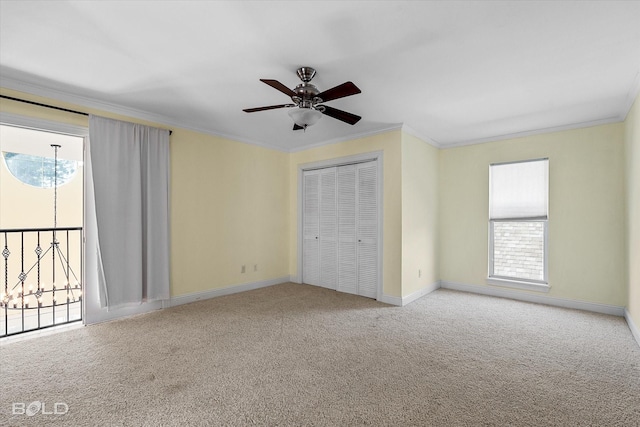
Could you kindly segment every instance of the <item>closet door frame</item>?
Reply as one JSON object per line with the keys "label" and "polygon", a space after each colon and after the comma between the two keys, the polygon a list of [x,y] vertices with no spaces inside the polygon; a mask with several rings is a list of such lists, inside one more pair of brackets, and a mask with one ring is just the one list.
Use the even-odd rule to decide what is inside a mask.
{"label": "closet door frame", "polygon": [[384,246],[383,241],[383,185],[384,181],[383,170],[383,151],[375,151],[351,156],[329,159],[321,161],[307,163],[298,165],[297,188],[297,273],[291,280],[297,283],[302,283],[303,271],[303,217],[304,187],[304,172],[307,171],[353,164],[375,161],[377,166],[377,196],[378,222],[377,273],[377,294],[376,299],[381,300],[383,293],[383,250]]}

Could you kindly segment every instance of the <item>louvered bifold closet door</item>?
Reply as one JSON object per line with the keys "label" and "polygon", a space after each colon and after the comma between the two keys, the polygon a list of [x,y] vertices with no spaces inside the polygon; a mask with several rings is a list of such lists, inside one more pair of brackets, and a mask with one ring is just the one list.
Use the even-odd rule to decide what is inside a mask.
{"label": "louvered bifold closet door", "polygon": [[343,292],[357,294],[357,253],[356,230],[356,165],[341,166],[337,170],[337,191],[338,197],[337,210],[338,232],[338,283],[337,290]]}
{"label": "louvered bifold closet door", "polygon": [[336,194],[336,168],[328,168],[320,170],[320,193],[319,216],[319,233],[320,267],[320,285],[327,288],[335,290],[337,283],[337,262],[338,258],[337,247],[337,239],[338,229],[337,224],[336,205],[337,201]]}
{"label": "louvered bifold closet door", "polygon": [[377,298],[378,262],[377,254],[378,250],[378,198],[377,165],[374,161],[357,165],[357,237],[358,241],[357,258],[358,294],[373,298]]}
{"label": "louvered bifold closet door", "polygon": [[305,171],[303,177],[304,184],[303,217],[303,274],[302,281],[307,284],[316,285],[320,285],[319,230],[320,175],[318,171]]}

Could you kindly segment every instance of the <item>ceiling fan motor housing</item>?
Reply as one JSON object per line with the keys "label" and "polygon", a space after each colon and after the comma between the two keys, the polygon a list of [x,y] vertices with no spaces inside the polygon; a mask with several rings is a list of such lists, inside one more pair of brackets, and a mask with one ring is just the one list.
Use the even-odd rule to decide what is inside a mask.
{"label": "ceiling fan motor housing", "polygon": [[291,97],[293,101],[299,108],[315,108],[316,105],[323,101],[317,96],[320,92],[315,85],[308,83],[312,80],[316,73],[315,69],[311,67],[300,67],[296,72],[298,77],[304,82],[300,84],[293,90],[296,95]]}
{"label": "ceiling fan motor housing", "polygon": [[311,108],[323,101],[317,96],[320,92],[316,86],[310,83],[305,83],[298,84],[294,90],[296,95],[292,97],[293,102],[297,105],[302,108]]}

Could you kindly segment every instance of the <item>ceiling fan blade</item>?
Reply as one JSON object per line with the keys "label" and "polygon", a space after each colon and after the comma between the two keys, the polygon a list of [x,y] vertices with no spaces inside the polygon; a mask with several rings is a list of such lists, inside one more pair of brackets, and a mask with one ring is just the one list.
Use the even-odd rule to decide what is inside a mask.
{"label": "ceiling fan blade", "polygon": [[268,79],[261,79],[259,80],[278,90],[290,97],[292,97],[296,95],[294,91],[287,87],[283,84],[276,80]]}
{"label": "ceiling fan blade", "polygon": [[294,104],[283,104],[279,105],[275,105],[262,107],[251,108],[247,109],[243,109],[243,111],[249,113],[268,110],[277,109],[282,108],[293,107],[296,105]]}
{"label": "ceiling fan blade", "polygon": [[356,124],[362,118],[354,114],[327,106],[323,104],[324,109],[323,114],[327,115],[338,120],[340,120],[349,124],[352,125]]}
{"label": "ceiling fan blade", "polygon": [[294,124],[293,128],[294,132],[296,130],[302,130],[305,129],[297,124]]}
{"label": "ceiling fan blade", "polygon": [[356,85],[349,81],[333,88],[327,90],[317,95],[324,102],[361,93],[361,91]]}

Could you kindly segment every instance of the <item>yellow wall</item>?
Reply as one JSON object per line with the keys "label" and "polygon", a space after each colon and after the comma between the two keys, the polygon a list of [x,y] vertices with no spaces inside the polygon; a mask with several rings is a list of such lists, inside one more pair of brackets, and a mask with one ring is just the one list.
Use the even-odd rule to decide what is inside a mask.
{"label": "yellow wall", "polygon": [[[409,134],[403,133],[402,138],[402,296],[407,296],[440,280],[438,248],[438,184],[439,162],[438,149]],[[420,269],[420,278],[418,273]]]}
{"label": "yellow wall", "polygon": [[[172,296],[297,275],[297,172],[300,164],[383,150],[384,154],[384,219],[383,276],[384,294],[393,297],[407,296],[439,280],[487,286],[488,210],[488,168],[490,163],[541,157],[550,157],[549,296],[622,306],[628,305],[634,318],[640,318],[640,271],[634,262],[639,256],[640,205],[639,184],[639,109],[636,104],[625,124],[614,124],[449,149],[438,150],[399,130],[289,154],[174,127],[171,139],[171,180]],[[87,127],[86,117],[1,99],[1,111]],[[3,89],[2,94],[78,109],[73,105]],[[101,111],[83,110],[104,116],[156,126],[164,126]],[[625,157],[627,191],[625,195]],[[625,196],[629,201],[625,212]]]}
{"label": "yellow wall", "polygon": [[290,154],[290,166],[289,213],[291,220],[289,226],[289,269],[294,277],[297,273],[297,210],[298,202],[297,177],[299,165],[307,163],[343,157],[376,151],[384,150],[383,159],[383,174],[384,178],[383,209],[383,291],[385,295],[398,297],[402,296],[402,231],[401,195],[401,134],[399,130],[340,143],[333,144]]}
{"label": "yellow wall", "polygon": [[[182,130],[173,131],[171,156],[172,168],[171,189],[172,257],[172,294],[176,295],[213,289],[239,284],[288,276],[289,190],[288,154],[255,146]],[[241,273],[241,265],[246,265],[246,273]],[[253,270],[257,263],[258,271]]]}
{"label": "yellow wall", "polygon": [[[176,296],[246,283],[288,276],[288,226],[289,222],[288,195],[289,185],[288,154],[173,127],[170,143],[171,165],[171,295]],[[80,126],[88,127],[88,117],[81,116],[0,98],[0,111]],[[112,118],[162,127],[166,126],[62,102],[54,101],[15,91],[2,89],[2,94],[96,114]],[[242,264],[247,266],[246,273],[240,274]],[[258,264],[258,272],[253,271],[254,264]]]}
{"label": "yellow wall", "polygon": [[627,277],[628,283],[628,310],[636,326],[640,328],[640,95],[626,118],[625,127],[625,148],[626,168],[627,224],[628,230],[627,237],[628,273]]}
{"label": "yellow wall", "polygon": [[442,280],[466,284],[486,286],[488,255],[488,175],[489,163],[548,157],[550,170],[549,247],[549,281],[551,288],[547,296],[622,306],[627,304],[627,292],[625,282],[625,254],[623,124],[612,124],[441,150],[440,155],[440,248]]}

